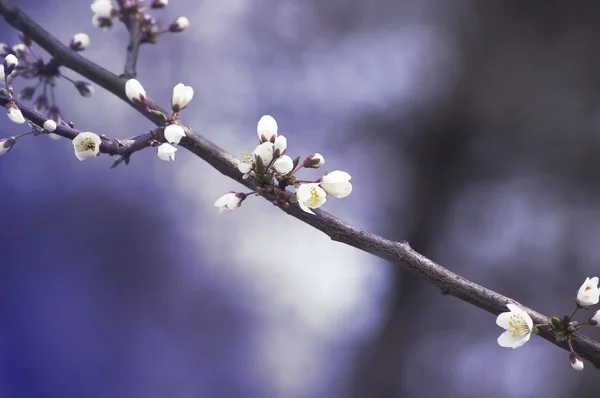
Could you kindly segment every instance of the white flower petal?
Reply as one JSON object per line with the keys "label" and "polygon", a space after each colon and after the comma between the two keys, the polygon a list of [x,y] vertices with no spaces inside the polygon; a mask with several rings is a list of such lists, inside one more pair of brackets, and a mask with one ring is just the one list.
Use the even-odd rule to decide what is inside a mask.
{"label": "white flower petal", "polygon": [[72,141],[76,157],[81,161],[93,157],[97,156],[99,152],[101,143],[101,138],[97,134],[90,132],[82,132],[77,135]]}
{"label": "white flower petal", "polygon": [[186,136],[184,129],[180,126],[175,124],[171,124],[164,129],[164,134],[165,138],[169,143],[174,144],[179,144],[180,140],[184,137]]}
{"label": "white flower petal", "polygon": [[298,204],[302,210],[311,214],[315,214],[311,209],[317,208],[323,205],[326,201],[326,192],[320,187],[318,183],[309,183],[300,185],[296,190],[296,196],[298,200]]}
{"label": "white flower petal", "polygon": [[176,160],[175,159],[175,153],[177,150],[177,148],[167,143],[164,143],[159,146],[157,151],[157,155],[159,159],[167,162]]}
{"label": "white flower petal", "polygon": [[277,173],[282,174],[286,174],[293,170],[293,162],[292,158],[287,155],[284,155],[278,159],[273,163],[273,167]]}
{"label": "white flower petal", "polygon": [[254,155],[262,160],[263,165],[266,167],[269,165],[273,158],[273,148],[274,144],[270,142],[264,142],[255,148],[254,153]]}

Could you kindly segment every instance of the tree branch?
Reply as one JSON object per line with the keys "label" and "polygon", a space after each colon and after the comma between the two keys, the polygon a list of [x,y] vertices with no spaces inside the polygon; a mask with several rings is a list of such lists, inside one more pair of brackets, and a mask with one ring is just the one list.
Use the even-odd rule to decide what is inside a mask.
{"label": "tree branch", "polygon": [[[506,304],[516,301],[468,280],[444,268],[413,250],[407,242],[398,242],[389,240],[355,227],[319,209],[315,211],[316,215],[311,215],[302,211],[298,206],[290,206],[285,212],[323,232],[335,241],[347,244],[391,262],[426,280],[441,290],[442,294],[450,295],[493,314],[497,314],[507,311]],[[8,23],[29,36],[59,62],[106,89],[128,103],[159,127],[163,123],[161,118],[133,104],[126,98],[124,90],[124,80],[81,56],[64,45],[17,8],[11,5],[5,0],[0,0],[0,13]],[[208,140],[188,127],[182,125],[186,131],[186,135],[179,144],[204,160],[220,172],[251,189],[255,189],[250,179],[243,179],[237,168],[238,160],[232,155]],[[573,339],[573,346],[578,354],[592,363],[596,368],[600,368],[600,344],[576,332]],[[138,148],[148,147],[149,139],[147,134],[128,140],[117,140],[103,139],[102,152],[110,154],[119,154],[124,150],[119,147]],[[548,328],[541,327],[539,336],[566,350],[569,349],[566,342],[557,342]],[[547,317],[529,308],[521,306],[529,313],[536,324],[549,323]],[[55,132],[67,138],[74,139],[77,131],[61,125]],[[19,105],[25,116],[38,124],[43,122],[38,114]],[[166,113],[157,104],[151,103],[150,108]],[[272,201],[276,198],[265,195],[267,199]]]}
{"label": "tree branch", "polygon": [[140,29],[140,22],[136,16],[136,13],[128,12],[126,8],[127,5],[125,0],[118,0],[119,7],[123,16],[123,22],[127,29],[129,34],[129,42],[127,47],[126,60],[123,76],[125,78],[135,78],[137,74],[136,70],[140,47],[142,42],[142,35]]}
{"label": "tree branch", "polygon": [[[156,140],[162,136],[162,129],[157,129],[154,136],[151,132],[142,134],[129,139],[123,139],[109,138],[102,134],[99,135],[102,140],[100,147],[100,152],[110,155],[119,155],[128,158],[134,153],[148,147],[152,146],[152,141]],[[48,118],[31,109],[15,101],[25,118],[41,127]],[[58,123],[56,129],[53,133],[68,139],[72,140],[81,132],[63,123]],[[0,105],[4,107],[7,103],[11,101],[5,89],[0,89]]]}

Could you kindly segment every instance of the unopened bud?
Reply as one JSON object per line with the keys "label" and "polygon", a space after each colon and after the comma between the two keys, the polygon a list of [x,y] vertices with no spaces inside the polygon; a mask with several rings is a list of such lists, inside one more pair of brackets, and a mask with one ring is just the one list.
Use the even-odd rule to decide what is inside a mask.
{"label": "unopened bud", "polygon": [[305,168],[318,168],[324,164],[325,162],[324,158],[321,154],[317,153],[315,153],[306,158],[303,162],[302,166]]}
{"label": "unopened bud", "polygon": [[20,110],[14,101],[10,101],[6,106],[8,119],[17,124],[21,124],[25,123],[25,119]]}
{"label": "unopened bud", "polygon": [[76,81],[74,84],[79,93],[84,97],[91,97],[94,93],[94,88],[90,83],[83,81]]}
{"label": "unopened bud", "polygon": [[155,9],[159,9],[163,8],[168,5],[168,0],[154,0],[151,5],[151,8]]}
{"label": "unopened bud", "polygon": [[189,20],[185,17],[179,17],[170,25],[168,30],[171,32],[180,32],[184,30],[189,27]]}
{"label": "unopened bud", "polygon": [[84,33],[76,33],[71,40],[70,44],[70,48],[75,51],[81,51],[85,49],[89,46],[90,40],[88,35]]}
{"label": "unopened bud", "polygon": [[10,151],[15,143],[17,139],[13,136],[8,138],[0,139],[0,155],[2,155]]}
{"label": "unopened bud", "polygon": [[18,65],[18,60],[16,56],[12,54],[8,54],[4,59],[3,65],[4,71],[5,76],[9,76],[16,68]]}
{"label": "unopened bud", "polygon": [[584,364],[580,357],[575,353],[571,351],[570,355],[570,359],[571,365],[574,370],[581,371],[584,369]]}

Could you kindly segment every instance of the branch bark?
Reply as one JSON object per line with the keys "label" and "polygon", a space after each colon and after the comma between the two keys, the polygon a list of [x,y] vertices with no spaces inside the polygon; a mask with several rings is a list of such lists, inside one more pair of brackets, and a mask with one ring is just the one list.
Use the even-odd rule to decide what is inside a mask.
{"label": "branch bark", "polygon": [[[542,314],[494,291],[470,281],[452,272],[413,250],[406,241],[392,241],[353,226],[324,211],[317,209],[314,216],[304,212],[297,206],[291,206],[284,212],[327,234],[332,240],[346,244],[389,261],[422,278],[440,289],[442,294],[449,295],[496,315],[507,310],[506,303],[516,303],[525,309],[537,324],[548,323],[548,318]],[[58,61],[62,65],[76,72],[99,85],[128,103],[156,125],[161,126],[162,120],[157,116],[152,114],[130,102],[125,95],[124,86],[125,79],[119,77],[72,51],[21,11],[6,0],[0,0],[0,14],[10,25],[26,34]],[[187,149],[208,163],[224,175],[251,189],[255,189],[250,179],[242,179],[242,175],[237,168],[238,161],[234,156],[208,140],[188,127],[182,125],[186,131],[187,137],[183,138],[179,145]],[[573,346],[578,354],[600,369],[600,343],[576,332],[573,339]],[[147,136],[141,135],[129,141],[104,139],[101,151],[110,154],[119,154],[119,141],[130,147],[144,147]],[[539,336],[564,349],[569,350],[566,342],[557,342],[548,328],[541,327]],[[72,140],[76,135],[77,131],[61,125],[55,132]],[[43,123],[38,114],[19,105],[25,116],[37,123]],[[150,108],[168,114],[156,104],[151,102]],[[267,195],[266,199],[271,200],[276,199]]]}

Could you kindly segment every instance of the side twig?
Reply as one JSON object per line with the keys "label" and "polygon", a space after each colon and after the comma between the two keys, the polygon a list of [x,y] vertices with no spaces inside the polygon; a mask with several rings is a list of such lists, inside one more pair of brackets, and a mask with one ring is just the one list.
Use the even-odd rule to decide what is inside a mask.
{"label": "side twig", "polygon": [[[286,213],[310,225],[328,235],[332,240],[349,245],[389,261],[416,275],[421,277],[440,289],[443,294],[450,295],[493,314],[497,314],[506,311],[506,304],[516,301],[468,280],[444,268],[413,250],[407,242],[391,241],[353,226],[319,209],[315,210],[316,215],[311,215],[302,211],[298,206],[291,206]],[[159,127],[162,122],[161,118],[129,102],[124,91],[124,79],[120,78],[69,49],[25,14],[6,0],[0,0],[0,13],[10,25],[26,34],[49,53],[61,64],[71,69],[106,89],[132,106]],[[254,190],[250,179],[243,179],[237,168],[238,160],[232,155],[183,124],[187,135],[179,144],[207,162],[221,173]],[[578,354],[600,368],[600,343],[576,333],[571,341]],[[551,332],[545,328],[540,330],[540,336],[565,350],[570,350],[566,342],[557,342]],[[529,313],[536,324],[545,324],[549,322],[547,317],[529,308],[521,306]],[[54,132],[71,139],[76,135],[75,130],[62,126]],[[103,139],[101,150],[105,153],[120,153],[108,143],[115,140]],[[39,115],[19,105],[24,115],[36,123],[44,121],[35,118]],[[131,147],[144,147],[144,135],[132,139]],[[150,108],[166,113],[158,105],[151,103]],[[266,198],[271,201],[275,199],[267,195]]]}

